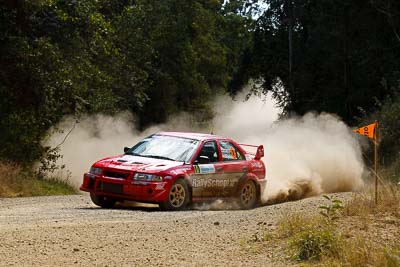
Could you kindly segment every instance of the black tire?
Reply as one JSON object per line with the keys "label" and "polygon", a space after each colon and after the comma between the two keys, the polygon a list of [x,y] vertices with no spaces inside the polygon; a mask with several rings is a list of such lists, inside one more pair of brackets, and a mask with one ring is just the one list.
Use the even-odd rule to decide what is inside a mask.
{"label": "black tire", "polygon": [[103,208],[113,208],[116,202],[117,201],[108,197],[103,196],[99,196],[94,193],[91,192],[90,195],[90,197],[92,201],[94,204]]}
{"label": "black tire", "polygon": [[165,202],[161,202],[159,205],[162,210],[176,211],[185,209],[187,206],[190,200],[190,194],[187,183],[183,179],[179,179],[172,185],[168,194],[168,200]]}
{"label": "black tire", "polygon": [[256,185],[252,180],[248,180],[240,187],[239,196],[239,204],[242,209],[251,209],[255,207],[257,203],[258,197]]}

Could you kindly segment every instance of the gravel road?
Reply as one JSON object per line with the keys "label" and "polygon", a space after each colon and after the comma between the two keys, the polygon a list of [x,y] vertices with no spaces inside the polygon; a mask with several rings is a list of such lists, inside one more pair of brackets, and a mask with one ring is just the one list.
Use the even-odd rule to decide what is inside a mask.
{"label": "gravel road", "polygon": [[[179,212],[163,212],[153,205],[143,205],[113,209],[100,209],[92,204],[88,195],[75,195],[71,196],[0,199],[0,266],[148,266],[273,266],[286,265],[283,252],[279,245],[255,253],[245,249],[243,244],[245,240],[250,240],[258,230],[273,230],[281,215],[299,211],[316,212],[325,199],[321,197],[315,197],[293,202],[260,207],[252,210],[207,210],[201,209]],[[349,192],[335,195],[341,199],[349,197]]]}

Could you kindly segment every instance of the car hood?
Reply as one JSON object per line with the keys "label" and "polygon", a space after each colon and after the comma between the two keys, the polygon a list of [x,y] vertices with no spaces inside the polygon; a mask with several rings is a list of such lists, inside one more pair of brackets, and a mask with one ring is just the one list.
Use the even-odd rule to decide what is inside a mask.
{"label": "car hood", "polygon": [[118,156],[104,159],[97,162],[95,165],[99,167],[116,169],[134,171],[138,171],[153,172],[162,171],[178,166],[184,165],[184,162],[173,161],[160,159],[128,155],[121,155],[123,156]]}

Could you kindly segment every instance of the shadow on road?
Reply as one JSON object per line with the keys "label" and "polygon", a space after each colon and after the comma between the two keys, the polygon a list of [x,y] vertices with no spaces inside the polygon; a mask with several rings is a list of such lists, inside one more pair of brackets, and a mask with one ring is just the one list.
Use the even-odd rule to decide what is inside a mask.
{"label": "shadow on road", "polygon": [[97,206],[85,207],[80,207],[75,209],[84,210],[90,210],[94,211],[103,210],[126,210],[139,211],[150,212],[161,211],[158,205],[154,204],[141,203],[135,202],[126,202],[122,203],[118,203],[112,208],[102,208]]}
{"label": "shadow on road", "polygon": [[[87,207],[81,207],[75,209],[96,211],[101,210],[128,210],[132,211],[155,212],[169,212],[167,211],[162,211],[157,204],[152,204],[136,202],[130,202],[118,203],[112,208],[103,208],[95,206]],[[204,202],[191,204],[187,209],[177,212],[194,211],[239,211],[241,210],[237,204],[233,202],[227,202],[218,200],[216,201]],[[267,204],[260,204],[253,209],[257,209],[265,206],[272,205],[269,203]]]}

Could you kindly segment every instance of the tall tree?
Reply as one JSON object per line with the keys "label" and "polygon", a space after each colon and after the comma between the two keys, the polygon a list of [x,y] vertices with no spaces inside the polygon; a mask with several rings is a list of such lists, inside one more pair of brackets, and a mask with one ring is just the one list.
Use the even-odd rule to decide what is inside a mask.
{"label": "tall tree", "polygon": [[[116,18],[120,15],[116,10],[111,17],[105,5],[106,1],[59,1],[9,1],[0,3],[0,40],[0,114],[0,140],[3,145],[0,149],[0,159],[9,159],[29,163],[42,156],[45,150],[41,145],[41,141],[50,127],[54,125],[65,115],[77,115],[83,112],[111,112],[134,105],[141,105],[146,100],[144,92],[147,88],[144,82],[148,79],[142,63],[147,54],[144,48],[134,57],[130,56],[119,41],[123,36],[116,36]],[[125,104],[126,91],[130,92],[129,104]],[[132,42],[130,46],[131,50],[138,43]]]}
{"label": "tall tree", "polygon": [[[336,113],[350,123],[359,114],[360,108],[369,111],[373,110],[376,99],[382,99],[390,93],[391,86],[396,83],[393,74],[398,68],[400,61],[396,60],[400,52],[393,29],[388,20],[371,2],[361,1],[339,1],[269,0],[265,2],[267,7],[265,12],[258,20],[254,35],[254,47],[251,59],[253,70],[247,77],[262,77],[264,80],[263,91],[272,91],[287,111],[302,114],[310,110],[323,111]],[[292,41],[288,42],[291,27],[293,30]],[[396,10],[392,10],[393,14],[398,14],[398,5]],[[291,54],[289,43],[293,46]],[[291,8],[287,8],[290,3]]]}
{"label": "tall tree", "polygon": [[152,123],[163,122],[174,113],[184,111],[198,115],[198,119],[209,119],[212,115],[207,103],[218,92],[226,91],[251,40],[249,32],[249,16],[243,15],[253,7],[248,5],[249,1],[198,0],[192,1],[170,0],[161,1],[151,0],[89,0],[85,1],[71,0],[0,1],[0,144],[0,161],[5,159],[31,163],[47,154],[47,148],[42,147],[41,142],[50,128],[58,123],[63,116],[100,112],[110,114],[123,110],[129,110],[137,114],[143,127]]}
{"label": "tall tree", "polygon": [[142,125],[146,125],[153,122],[164,122],[169,115],[179,111],[186,111],[200,116],[199,120],[208,119],[212,116],[207,103],[216,93],[225,91],[235,72],[236,72],[244,50],[249,47],[251,36],[247,33],[248,19],[240,14],[228,11],[230,4],[224,5],[224,1],[209,0],[195,1],[187,1],[167,0],[165,1],[137,1],[141,9],[148,10],[146,22],[154,50],[153,64],[149,76],[152,85],[148,93],[149,99],[141,113]]}

